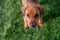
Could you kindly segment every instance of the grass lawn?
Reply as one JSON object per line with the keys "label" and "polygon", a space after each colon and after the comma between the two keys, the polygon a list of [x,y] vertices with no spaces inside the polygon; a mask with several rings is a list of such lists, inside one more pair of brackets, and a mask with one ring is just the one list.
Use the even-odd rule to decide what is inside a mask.
{"label": "grass lawn", "polygon": [[22,5],[21,0],[0,0],[0,40],[60,40],[60,0],[39,0],[41,6],[42,5],[43,6],[45,11],[44,12],[42,16],[44,21],[44,27],[42,28],[37,27],[25,30],[24,29],[24,25],[23,16],[20,9],[21,9]]}

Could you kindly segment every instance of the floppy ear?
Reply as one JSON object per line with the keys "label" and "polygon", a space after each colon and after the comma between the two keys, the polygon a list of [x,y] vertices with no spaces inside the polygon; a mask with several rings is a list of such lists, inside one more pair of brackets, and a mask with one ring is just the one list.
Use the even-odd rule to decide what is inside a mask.
{"label": "floppy ear", "polygon": [[40,13],[40,17],[44,11],[44,8],[40,6],[38,6],[39,11]]}
{"label": "floppy ear", "polygon": [[25,15],[25,11],[27,7],[22,7],[21,10],[22,14]]}

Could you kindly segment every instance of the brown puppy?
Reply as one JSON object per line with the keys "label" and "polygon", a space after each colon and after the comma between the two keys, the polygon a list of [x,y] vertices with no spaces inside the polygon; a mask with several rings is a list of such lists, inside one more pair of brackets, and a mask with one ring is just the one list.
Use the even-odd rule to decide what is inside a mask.
{"label": "brown puppy", "polygon": [[23,6],[21,10],[23,14],[24,22],[24,28],[35,27],[37,25],[39,25],[41,28],[43,25],[43,21],[41,16],[43,11],[45,11],[43,9],[39,4],[38,0],[22,0],[22,2]]}

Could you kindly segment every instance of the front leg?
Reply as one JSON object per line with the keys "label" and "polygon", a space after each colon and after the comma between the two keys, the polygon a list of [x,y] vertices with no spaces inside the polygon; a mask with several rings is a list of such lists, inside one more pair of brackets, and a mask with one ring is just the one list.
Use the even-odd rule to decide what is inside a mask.
{"label": "front leg", "polygon": [[28,29],[29,27],[28,28],[28,23],[25,17],[24,18],[24,29]]}
{"label": "front leg", "polygon": [[39,25],[42,29],[43,25],[43,21],[41,17],[38,22]]}

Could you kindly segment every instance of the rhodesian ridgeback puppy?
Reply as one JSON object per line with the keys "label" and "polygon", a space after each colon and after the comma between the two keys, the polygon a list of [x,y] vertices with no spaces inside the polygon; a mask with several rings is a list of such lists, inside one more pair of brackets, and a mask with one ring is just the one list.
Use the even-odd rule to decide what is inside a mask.
{"label": "rhodesian ridgeback puppy", "polygon": [[42,14],[44,10],[39,4],[38,0],[22,0],[23,8],[22,6],[21,10],[23,14],[24,22],[24,28],[36,27],[34,26],[39,25],[41,28],[43,25]]}

